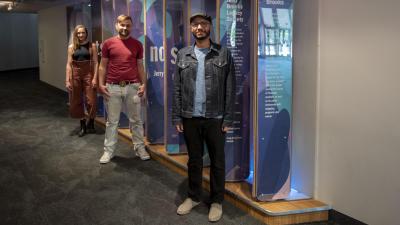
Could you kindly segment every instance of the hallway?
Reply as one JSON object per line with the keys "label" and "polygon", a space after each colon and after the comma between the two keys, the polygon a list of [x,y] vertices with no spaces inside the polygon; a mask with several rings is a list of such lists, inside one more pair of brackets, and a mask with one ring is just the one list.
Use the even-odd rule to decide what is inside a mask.
{"label": "hallway", "polygon": [[[1,224],[66,224],[70,225],[75,224],[111,224],[208,224],[207,216],[208,210],[204,203],[188,216],[178,216],[175,211],[184,196],[187,183],[185,178],[169,170],[160,164],[152,160],[144,162],[135,156],[127,143],[120,141],[117,156],[108,165],[100,165],[98,161],[102,153],[102,145],[104,138],[104,130],[97,127],[97,134],[87,135],[81,138],[69,134],[78,127],[78,121],[68,118],[66,101],[67,97],[65,93],[39,81],[37,70],[23,70],[15,72],[1,72],[0,77],[0,114],[0,133],[1,137],[0,164],[0,199],[2,203],[0,209]],[[217,224],[261,224],[256,220],[227,202],[224,206],[224,218]]]}
{"label": "hallway", "polygon": [[[104,138],[104,129],[97,126],[97,133],[87,135],[82,138],[70,134],[79,127],[79,122],[68,117],[67,93],[39,81],[38,69],[0,72],[0,145],[0,202],[0,212],[1,224],[36,225],[131,225],[148,224],[155,225],[190,224],[197,225],[208,224],[208,209],[205,203],[195,208],[192,213],[186,216],[176,216],[176,206],[185,198],[187,179],[177,174],[155,161],[142,161],[136,157],[127,142],[119,141],[117,156],[109,164],[100,165],[98,161],[102,153],[102,146]],[[262,223],[225,201],[223,218],[217,224],[238,224],[249,225]],[[311,224],[318,225],[345,225],[354,224],[337,213],[329,215],[332,221]]]}

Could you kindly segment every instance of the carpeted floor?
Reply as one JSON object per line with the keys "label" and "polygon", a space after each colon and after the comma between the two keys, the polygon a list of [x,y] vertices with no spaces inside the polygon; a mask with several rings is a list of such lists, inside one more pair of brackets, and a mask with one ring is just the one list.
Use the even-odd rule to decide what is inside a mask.
{"label": "carpeted floor", "polygon": [[[66,105],[67,97],[66,93],[39,81],[38,70],[0,72],[0,220],[0,224],[14,225],[52,224],[81,225],[125,225],[148,224],[154,225],[191,224],[195,225],[208,224],[207,216],[209,207],[204,203],[187,216],[176,216],[177,205],[185,198],[187,179],[175,173],[153,160],[143,162],[134,156],[129,144],[119,141],[117,156],[110,164],[100,165],[98,161],[102,153],[102,146],[104,138],[104,129],[97,127],[97,133],[80,137],[70,135],[78,126],[79,121],[69,118]],[[249,225],[262,223],[225,201],[223,218],[216,224],[242,224]],[[340,224],[335,222],[313,223],[316,224]]]}

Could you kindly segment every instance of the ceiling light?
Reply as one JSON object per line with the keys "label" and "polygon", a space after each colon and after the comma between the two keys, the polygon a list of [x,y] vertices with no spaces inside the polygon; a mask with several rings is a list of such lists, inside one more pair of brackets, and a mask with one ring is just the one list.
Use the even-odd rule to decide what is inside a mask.
{"label": "ceiling light", "polygon": [[15,2],[13,1],[0,1],[0,7],[4,7],[3,6],[7,8],[8,11],[12,10],[15,6]]}

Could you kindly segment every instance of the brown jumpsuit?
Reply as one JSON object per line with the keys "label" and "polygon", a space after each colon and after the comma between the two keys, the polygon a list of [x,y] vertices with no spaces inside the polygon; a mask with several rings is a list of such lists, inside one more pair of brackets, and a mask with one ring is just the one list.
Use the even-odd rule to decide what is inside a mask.
{"label": "brown jumpsuit", "polygon": [[96,90],[91,87],[91,83],[94,75],[94,64],[92,60],[91,45],[89,42],[88,49],[90,53],[90,60],[72,60],[72,90],[70,94],[70,116],[73,118],[85,118],[85,107],[89,118],[94,119],[96,115],[96,99],[97,95]]}

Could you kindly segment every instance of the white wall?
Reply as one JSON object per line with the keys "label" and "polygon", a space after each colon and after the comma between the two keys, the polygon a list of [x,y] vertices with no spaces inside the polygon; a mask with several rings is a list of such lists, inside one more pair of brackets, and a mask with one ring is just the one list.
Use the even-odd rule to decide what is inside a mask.
{"label": "white wall", "polygon": [[320,77],[318,89],[317,120],[317,155],[315,197],[332,205],[334,209],[372,225],[389,225],[400,224],[399,214],[400,200],[400,59],[400,1],[396,0],[377,1],[373,0],[342,0],[328,1],[320,0]]}
{"label": "white wall", "polygon": [[0,63],[0,71],[20,69],[38,67],[38,52],[37,29],[37,14],[11,13],[0,13]]}
{"label": "white wall", "polygon": [[67,56],[68,39],[67,36],[66,7],[64,6],[60,6],[58,7],[50,8],[39,11],[39,21],[38,25],[39,35],[39,54],[40,76],[40,80],[65,91],[65,72]]}
{"label": "white wall", "polygon": [[313,197],[314,189],[315,155],[317,132],[316,134],[317,98],[318,60],[318,53],[319,49],[318,42],[318,25],[319,20],[318,15],[318,1],[312,0],[303,0],[299,1],[295,1],[294,9],[293,52],[293,90],[292,149],[292,188]]}

